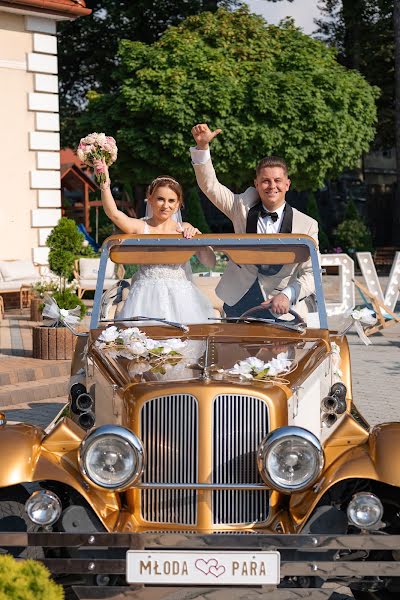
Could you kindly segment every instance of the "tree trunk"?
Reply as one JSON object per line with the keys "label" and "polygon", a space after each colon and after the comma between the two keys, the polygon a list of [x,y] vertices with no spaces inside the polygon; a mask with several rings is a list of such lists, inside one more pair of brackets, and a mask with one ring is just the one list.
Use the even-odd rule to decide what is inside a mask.
{"label": "tree trunk", "polygon": [[346,66],[352,69],[360,70],[361,56],[361,28],[364,0],[342,0],[342,12],[345,30],[344,37],[344,42]]}
{"label": "tree trunk", "polygon": [[394,0],[394,26],[395,48],[395,128],[396,150],[396,178],[393,217],[393,243],[400,246],[400,159],[400,0]]}

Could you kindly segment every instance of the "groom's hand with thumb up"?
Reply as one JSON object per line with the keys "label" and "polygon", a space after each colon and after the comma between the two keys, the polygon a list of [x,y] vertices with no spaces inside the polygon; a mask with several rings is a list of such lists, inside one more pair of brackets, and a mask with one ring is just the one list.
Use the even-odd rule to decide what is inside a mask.
{"label": "groom's hand with thumb up", "polygon": [[196,142],[196,145],[199,150],[204,150],[208,149],[210,142],[223,130],[218,129],[211,131],[207,124],[196,124],[192,129],[192,134]]}

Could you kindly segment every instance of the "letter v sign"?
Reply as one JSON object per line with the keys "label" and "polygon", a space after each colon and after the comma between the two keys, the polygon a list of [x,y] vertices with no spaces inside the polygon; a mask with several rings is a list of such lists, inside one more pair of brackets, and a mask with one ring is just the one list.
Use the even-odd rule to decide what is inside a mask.
{"label": "letter v sign", "polygon": [[370,252],[357,252],[356,256],[369,291],[375,296],[388,308],[394,312],[399,294],[400,268],[400,252],[396,252],[386,288],[385,295],[384,295],[379,281],[374,263]]}

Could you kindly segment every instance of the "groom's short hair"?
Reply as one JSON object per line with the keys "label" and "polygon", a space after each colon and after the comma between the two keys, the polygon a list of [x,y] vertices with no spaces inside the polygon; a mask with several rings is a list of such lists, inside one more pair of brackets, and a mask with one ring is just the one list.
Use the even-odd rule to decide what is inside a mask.
{"label": "groom's short hair", "polygon": [[283,158],[276,156],[268,156],[261,159],[258,163],[256,167],[256,176],[258,176],[260,172],[263,168],[273,168],[278,167],[282,169],[287,177],[288,175],[288,166],[286,162]]}

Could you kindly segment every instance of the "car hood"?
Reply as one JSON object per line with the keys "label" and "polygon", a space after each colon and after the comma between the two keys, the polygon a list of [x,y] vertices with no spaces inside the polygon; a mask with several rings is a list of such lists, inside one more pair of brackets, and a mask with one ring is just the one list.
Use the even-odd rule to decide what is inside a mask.
{"label": "car hood", "polygon": [[[230,372],[239,361],[243,361],[251,357],[255,357],[267,363],[278,356],[291,362],[289,372],[284,376],[291,385],[305,378],[327,355],[330,346],[319,336],[296,337],[290,332],[289,337],[274,336],[266,337],[265,329],[258,335],[247,326],[240,331],[240,325],[236,325],[235,335],[227,335],[226,330],[212,335],[187,335],[182,337],[186,345],[175,355],[154,356],[150,358],[128,358],[123,350],[112,348],[99,349],[95,343],[91,344],[90,352],[95,362],[105,370],[115,383],[123,387],[133,383],[154,382],[177,382],[201,380],[208,376],[214,379],[230,379],[239,380],[238,376]],[[259,382],[245,379],[250,384]],[[154,339],[163,339],[159,337],[150,336]],[[253,335],[248,335],[249,330]]]}

